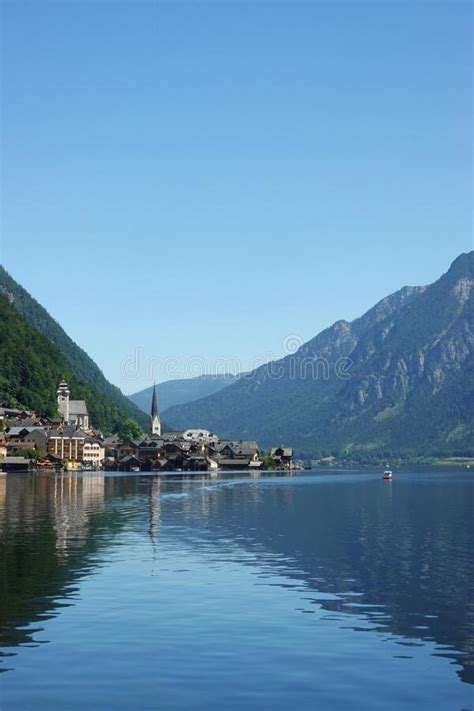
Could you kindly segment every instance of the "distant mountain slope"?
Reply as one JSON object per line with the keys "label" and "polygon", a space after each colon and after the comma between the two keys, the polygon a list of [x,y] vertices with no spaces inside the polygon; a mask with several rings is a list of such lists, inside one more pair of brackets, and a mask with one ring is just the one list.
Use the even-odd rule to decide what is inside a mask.
{"label": "distant mountain slope", "polygon": [[94,361],[68,336],[64,330],[37,301],[0,266],[0,291],[12,296],[15,307],[29,322],[33,327],[39,331],[55,345],[63,355],[73,375],[79,380],[92,386],[99,393],[108,398],[115,407],[119,418],[132,417],[143,425],[147,424],[147,419],[139,408],[134,405],[119,389],[108,381]]}
{"label": "distant mountain slope", "polygon": [[256,438],[264,446],[283,442],[295,446],[300,454],[307,456],[349,453],[354,456],[399,454],[409,456],[473,453],[472,407],[474,403],[473,378],[473,315],[474,251],[457,258],[447,273],[432,285],[425,287],[406,287],[382,300],[362,317],[352,322],[339,321],[302,346],[296,354],[262,367],[216,394],[189,404],[169,408],[164,415],[172,428],[206,427],[224,436]]}
{"label": "distant mountain slope", "polygon": [[[156,386],[158,399],[158,403],[160,411],[164,410],[175,405],[185,404],[213,394],[227,387],[236,381],[236,376],[229,374],[223,374],[221,375],[204,375],[190,379],[176,379],[161,383]],[[145,413],[149,415],[152,396],[153,385],[129,396],[130,400]]]}
{"label": "distant mountain slope", "polygon": [[106,432],[112,432],[123,419],[123,414],[117,406],[93,387],[74,376],[65,358],[56,345],[50,341],[27,321],[2,294],[0,298],[0,399],[5,400],[12,406],[19,406],[34,410],[38,413],[53,417],[57,416],[56,388],[61,379],[66,378],[70,386],[72,398],[86,399],[92,423]]}

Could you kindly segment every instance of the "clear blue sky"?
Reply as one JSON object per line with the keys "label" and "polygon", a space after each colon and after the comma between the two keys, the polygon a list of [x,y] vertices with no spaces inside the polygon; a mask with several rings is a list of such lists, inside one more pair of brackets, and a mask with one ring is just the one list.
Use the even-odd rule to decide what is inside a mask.
{"label": "clear blue sky", "polygon": [[[472,249],[471,41],[472,7],[471,2],[112,2],[3,2],[3,188],[2,261],[11,274],[33,294],[99,364],[109,378],[129,393],[147,384],[141,367],[135,380],[125,379],[119,364],[139,347],[145,359],[175,357],[177,375],[190,372],[189,360],[238,357],[246,369],[252,357],[281,356],[288,334],[307,340],[339,318],[354,319],[380,298],[406,284],[425,284],[437,278],[460,252]],[[171,375],[156,368],[157,380]]]}

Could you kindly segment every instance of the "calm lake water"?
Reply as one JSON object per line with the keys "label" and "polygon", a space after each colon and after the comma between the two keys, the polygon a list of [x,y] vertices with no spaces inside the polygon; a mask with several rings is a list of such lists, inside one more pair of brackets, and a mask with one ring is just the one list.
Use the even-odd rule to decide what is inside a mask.
{"label": "calm lake water", "polygon": [[457,710],[474,708],[474,606],[473,517],[474,473],[466,472],[397,473],[392,482],[383,482],[379,472],[305,473],[301,475],[214,479],[203,478],[166,480],[152,475],[10,476],[0,479],[0,691],[1,710],[32,709],[36,711],[72,710],[280,710]]}

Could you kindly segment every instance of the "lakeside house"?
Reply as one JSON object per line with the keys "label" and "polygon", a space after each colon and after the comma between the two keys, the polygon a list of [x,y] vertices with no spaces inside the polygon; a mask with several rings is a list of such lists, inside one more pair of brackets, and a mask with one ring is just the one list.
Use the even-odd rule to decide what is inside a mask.
{"label": "lakeside house", "polygon": [[9,473],[17,472],[20,473],[27,472],[31,467],[31,460],[25,457],[19,456],[7,456],[0,460],[0,465],[3,471]]}
{"label": "lakeside house", "polygon": [[[217,434],[205,429],[191,428],[181,432],[163,432],[158,409],[156,387],[153,388],[148,433],[140,438],[123,442],[117,434],[104,438],[101,433],[91,427],[86,402],[82,400],[71,400],[69,388],[66,382],[62,380],[57,389],[58,418],[41,418],[34,412],[4,407],[0,408],[4,431],[3,438],[0,442],[0,468],[5,461],[12,471],[31,468],[32,459],[38,468],[95,469],[103,468],[108,470],[131,471],[141,470],[146,471],[257,471],[263,468],[263,457],[257,442],[253,440],[233,440],[221,439]],[[271,461],[274,467],[289,470],[293,468],[292,449],[285,447],[271,449]],[[16,456],[17,452],[22,455],[27,453],[30,458]]]}
{"label": "lakeside house", "polygon": [[291,464],[293,460],[293,449],[288,447],[279,447],[270,449],[270,455],[275,465],[282,468],[288,468]]}

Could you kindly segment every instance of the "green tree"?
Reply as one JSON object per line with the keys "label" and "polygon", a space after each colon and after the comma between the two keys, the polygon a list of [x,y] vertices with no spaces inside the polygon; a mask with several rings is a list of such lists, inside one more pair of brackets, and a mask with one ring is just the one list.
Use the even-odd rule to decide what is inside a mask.
{"label": "green tree", "polygon": [[126,441],[136,439],[138,439],[142,437],[143,432],[139,424],[135,420],[131,418],[127,418],[123,423],[119,429],[118,433],[122,441]]}
{"label": "green tree", "polygon": [[266,470],[270,470],[275,468],[275,463],[273,459],[270,455],[271,454],[267,453],[261,452],[260,457],[260,459],[263,463],[263,468]]}
{"label": "green tree", "polygon": [[37,450],[28,448],[20,448],[16,450],[15,451],[13,456],[24,457],[30,459],[36,459],[39,457],[39,453]]}

